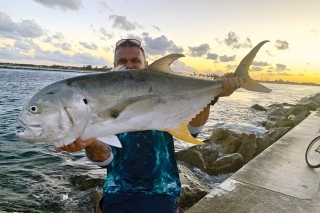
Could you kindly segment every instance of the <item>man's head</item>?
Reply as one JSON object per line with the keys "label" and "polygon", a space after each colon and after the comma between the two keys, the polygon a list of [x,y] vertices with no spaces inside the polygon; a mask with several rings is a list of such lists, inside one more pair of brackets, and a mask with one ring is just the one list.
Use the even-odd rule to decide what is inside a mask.
{"label": "man's head", "polygon": [[148,66],[148,62],[146,60],[144,51],[141,45],[140,41],[139,41],[135,39],[121,39],[116,43],[114,59],[114,66],[122,65],[126,67],[128,69],[139,69],[144,68]]}

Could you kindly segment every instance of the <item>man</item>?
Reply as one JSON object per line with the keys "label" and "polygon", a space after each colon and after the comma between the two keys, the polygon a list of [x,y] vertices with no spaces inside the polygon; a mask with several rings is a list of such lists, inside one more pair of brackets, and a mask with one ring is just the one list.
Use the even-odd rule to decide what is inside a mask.
{"label": "man", "polygon": [[[101,208],[102,212],[115,213],[129,212],[136,213],[155,213],[159,212],[168,213],[178,212],[178,204],[177,200],[181,191],[181,186],[176,161],[174,155],[174,147],[173,138],[169,133],[160,131],[151,130],[116,134],[123,148],[112,147],[94,138],[83,142],[80,137],[73,143],[65,147],[54,148],[58,151],[76,152],[84,149],[89,160],[99,166],[107,168],[108,173],[103,188],[104,195],[101,201]],[[114,66],[122,65],[129,69],[140,69],[148,66],[143,48],[138,40],[134,39],[122,39],[116,43],[114,62]],[[210,104],[189,123],[189,131],[195,137],[201,130],[209,117]],[[235,77],[223,78],[223,91],[219,96],[228,96],[241,86],[241,80]]]}

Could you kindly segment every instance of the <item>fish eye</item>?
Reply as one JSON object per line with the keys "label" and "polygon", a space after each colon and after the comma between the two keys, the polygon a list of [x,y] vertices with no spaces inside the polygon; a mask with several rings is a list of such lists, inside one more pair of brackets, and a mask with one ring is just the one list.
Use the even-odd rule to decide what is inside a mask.
{"label": "fish eye", "polygon": [[36,113],[38,110],[37,106],[34,105],[29,108],[29,109],[32,113]]}
{"label": "fish eye", "polygon": [[83,99],[83,101],[86,105],[88,103],[87,99]]}

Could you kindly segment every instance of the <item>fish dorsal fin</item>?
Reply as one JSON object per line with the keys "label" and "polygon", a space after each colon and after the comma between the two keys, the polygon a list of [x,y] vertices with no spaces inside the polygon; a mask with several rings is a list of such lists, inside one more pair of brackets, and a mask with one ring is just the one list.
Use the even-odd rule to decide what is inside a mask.
{"label": "fish dorsal fin", "polygon": [[114,71],[127,70],[125,66],[121,65],[119,65],[117,66],[110,70],[110,71]]}
{"label": "fish dorsal fin", "polygon": [[205,144],[201,141],[195,138],[191,135],[187,126],[188,125],[183,124],[179,124],[176,128],[172,129],[167,129],[163,130],[166,131],[172,135],[173,136],[177,138],[186,142],[192,143],[197,145],[201,145]]}
{"label": "fish dorsal fin", "polygon": [[150,65],[148,66],[148,70],[158,71],[165,72],[172,72],[171,68],[170,70],[170,65],[171,65],[173,61],[181,57],[185,57],[184,56],[183,54],[170,54],[155,61]]}

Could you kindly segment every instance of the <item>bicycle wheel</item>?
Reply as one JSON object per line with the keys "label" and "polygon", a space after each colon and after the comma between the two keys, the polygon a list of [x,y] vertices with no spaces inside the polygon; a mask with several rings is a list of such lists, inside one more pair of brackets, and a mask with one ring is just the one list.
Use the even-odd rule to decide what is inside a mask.
{"label": "bicycle wheel", "polygon": [[317,168],[320,167],[320,136],[314,138],[310,143],[306,151],[305,156],[306,163],[307,163],[309,167],[313,168]]}

